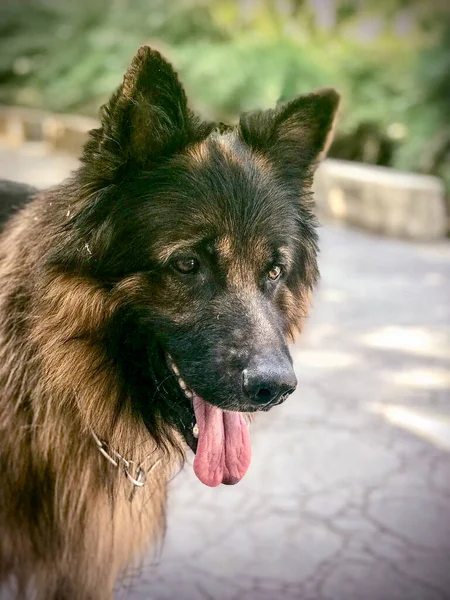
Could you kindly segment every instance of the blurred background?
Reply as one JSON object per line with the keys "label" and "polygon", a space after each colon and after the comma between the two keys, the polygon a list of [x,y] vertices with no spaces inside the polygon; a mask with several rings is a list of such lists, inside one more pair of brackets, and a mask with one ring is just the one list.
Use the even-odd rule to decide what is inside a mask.
{"label": "blurred background", "polygon": [[164,548],[157,556],[149,555],[139,569],[117,589],[117,599],[188,600],[449,600],[450,596],[450,250],[448,219],[450,183],[450,4],[445,0],[79,0],[3,0],[0,4],[0,176],[44,186],[59,182],[77,166],[77,155],[102,105],[116,88],[137,48],[145,42],[159,49],[175,64],[193,106],[206,117],[233,122],[241,111],[267,107],[322,86],[335,86],[343,96],[342,113],[330,157],[317,172],[316,199],[323,226],[320,231],[322,278],[304,334],[292,349],[300,386],[288,403],[257,420],[252,432],[254,458],[249,473],[237,487],[209,489],[200,484],[189,465],[171,484],[168,533]]}
{"label": "blurred background", "polygon": [[450,131],[450,33],[448,0],[95,0],[3,0],[0,7],[0,102],[96,116],[99,107],[116,87],[137,47],[146,42],[160,47],[176,65],[194,103],[206,116],[225,121],[248,109],[272,107],[276,102],[322,86],[336,85],[345,98],[337,140],[331,152],[331,156],[440,175],[449,181]]}

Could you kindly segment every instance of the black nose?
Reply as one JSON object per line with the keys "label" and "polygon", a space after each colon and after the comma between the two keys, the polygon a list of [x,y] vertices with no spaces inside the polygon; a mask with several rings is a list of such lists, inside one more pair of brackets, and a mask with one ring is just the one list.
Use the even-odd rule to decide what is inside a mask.
{"label": "black nose", "polygon": [[292,366],[288,357],[281,353],[277,353],[258,358],[253,360],[243,372],[243,390],[245,394],[255,406],[266,407],[276,404],[284,400],[289,394],[295,390],[297,382]]}

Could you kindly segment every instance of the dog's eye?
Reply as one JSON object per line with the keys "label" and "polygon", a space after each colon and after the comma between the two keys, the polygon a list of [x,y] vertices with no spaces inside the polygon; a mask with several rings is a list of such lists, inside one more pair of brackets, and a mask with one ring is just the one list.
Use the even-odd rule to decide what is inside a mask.
{"label": "dog's eye", "polygon": [[280,276],[282,272],[282,267],[279,265],[274,265],[268,273],[268,278],[273,281],[277,280]]}
{"label": "dog's eye", "polygon": [[173,265],[176,270],[181,273],[186,274],[193,274],[197,272],[199,268],[199,262],[196,258],[190,257],[183,257],[174,261]]}

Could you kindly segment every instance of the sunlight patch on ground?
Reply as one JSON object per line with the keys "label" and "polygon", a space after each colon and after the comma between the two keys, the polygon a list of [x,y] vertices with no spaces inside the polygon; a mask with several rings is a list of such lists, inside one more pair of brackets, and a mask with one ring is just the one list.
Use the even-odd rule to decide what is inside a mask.
{"label": "sunlight patch on ground", "polygon": [[329,324],[318,324],[311,327],[306,326],[302,336],[302,340],[306,340],[315,343],[322,342],[328,338],[333,337],[338,331],[336,326]]}
{"label": "sunlight patch on ground", "polygon": [[400,350],[407,353],[412,354],[436,358],[450,358],[450,347],[449,336],[447,332],[432,332],[428,329],[415,327],[408,327],[388,326],[373,331],[365,335],[360,338],[362,343],[371,347],[383,349],[396,350]]}
{"label": "sunlight patch on ground", "polygon": [[321,369],[330,369],[334,370],[347,368],[354,365],[358,362],[358,358],[354,355],[342,352],[333,352],[305,350],[300,349],[292,354],[297,367],[309,367]]}
{"label": "sunlight patch on ground", "polygon": [[341,303],[347,300],[348,294],[340,290],[336,289],[326,289],[319,292],[319,296],[321,300],[326,302]]}
{"label": "sunlight patch on ground", "polygon": [[450,451],[450,416],[409,408],[404,406],[388,404],[373,404],[370,408],[371,411],[383,417],[391,423],[404,429],[430,442],[435,446],[446,451]]}
{"label": "sunlight patch on ground", "polygon": [[420,369],[414,369],[388,373],[383,374],[383,378],[397,385],[414,388],[431,389],[442,389],[449,388],[449,395],[450,393],[450,370],[439,368],[424,368]]}
{"label": "sunlight patch on ground", "polygon": [[443,274],[438,272],[431,272],[426,275],[424,279],[424,283],[427,285],[433,286],[437,286],[445,284],[446,280]]}

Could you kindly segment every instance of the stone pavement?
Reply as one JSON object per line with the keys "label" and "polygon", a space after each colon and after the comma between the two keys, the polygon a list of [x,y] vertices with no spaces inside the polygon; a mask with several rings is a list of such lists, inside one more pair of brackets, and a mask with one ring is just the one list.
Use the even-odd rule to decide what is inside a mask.
{"label": "stone pavement", "polygon": [[[321,283],[303,336],[292,349],[300,385],[285,405],[259,417],[252,430],[253,462],[243,481],[234,487],[206,488],[195,478],[190,463],[171,485],[167,538],[158,557],[149,556],[134,577],[118,588],[116,600],[450,600],[450,243],[416,244],[384,239],[332,226],[321,229]],[[25,180],[29,172],[20,161],[10,160],[8,170],[19,179]],[[50,178],[64,174],[53,158],[47,162]],[[0,175],[4,175],[3,158],[0,150]]]}

